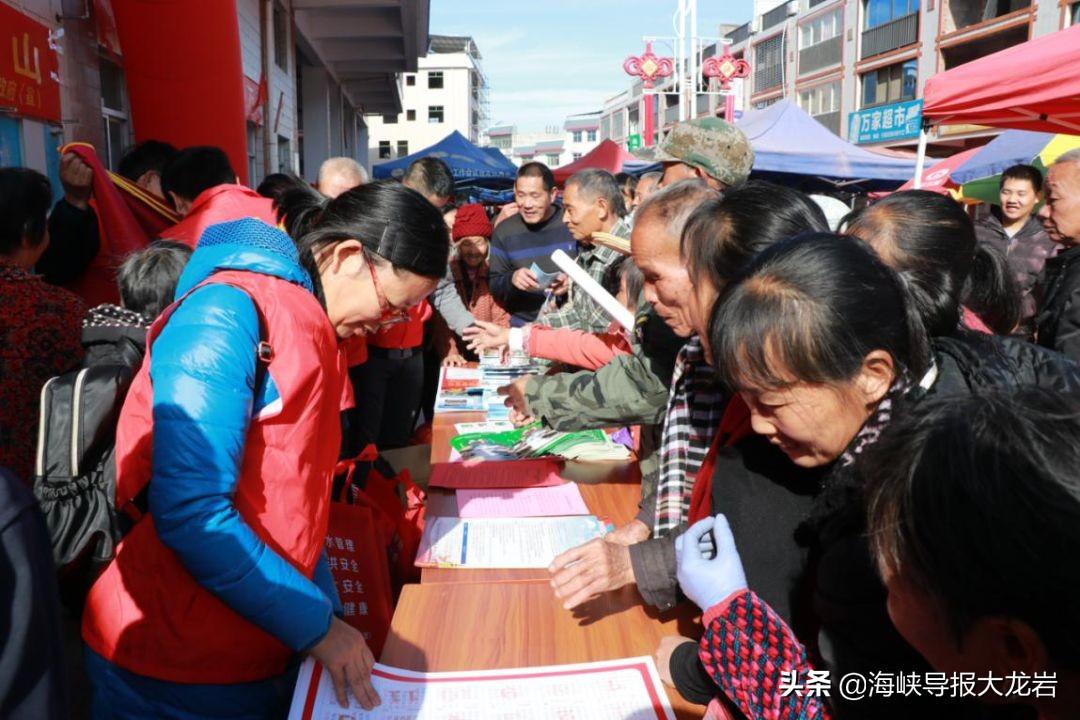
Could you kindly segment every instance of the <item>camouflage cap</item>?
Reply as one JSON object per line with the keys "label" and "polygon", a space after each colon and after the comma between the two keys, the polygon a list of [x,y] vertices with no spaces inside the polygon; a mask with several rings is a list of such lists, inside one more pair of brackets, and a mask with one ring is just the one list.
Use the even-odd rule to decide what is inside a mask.
{"label": "camouflage cap", "polygon": [[721,119],[709,117],[676,124],[658,147],[655,157],[658,162],[681,162],[699,169],[728,186],[739,185],[748,178],[754,159],[753,151],[744,133],[733,125]]}

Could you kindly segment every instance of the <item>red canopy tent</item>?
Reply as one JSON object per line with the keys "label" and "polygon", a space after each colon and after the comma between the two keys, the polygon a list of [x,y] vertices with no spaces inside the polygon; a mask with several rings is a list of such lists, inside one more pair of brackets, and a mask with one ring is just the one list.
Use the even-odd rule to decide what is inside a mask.
{"label": "red canopy tent", "polygon": [[625,164],[641,166],[643,163],[610,139],[605,139],[592,150],[577,160],[553,170],[554,177],[557,185],[561,186],[573,173],[589,168],[596,168],[605,170],[614,174],[622,171]]}
{"label": "red canopy tent", "polygon": [[983,57],[927,79],[924,91],[923,118],[934,124],[964,123],[1068,134],[1080,134],[1080,24]]}

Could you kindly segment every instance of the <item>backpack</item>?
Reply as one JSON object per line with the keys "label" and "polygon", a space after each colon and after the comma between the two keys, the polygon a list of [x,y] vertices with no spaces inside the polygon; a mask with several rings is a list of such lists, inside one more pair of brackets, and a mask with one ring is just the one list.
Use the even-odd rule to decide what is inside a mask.
{"label": "backpack", "polygon": [[121,407],[140,363],[131,358],[132,363],[89,366],[52,378],[43,386],[40,397],[40,414],[33,488],[48,527],[54,561],[61,574],[62,595],[76,601],[86,593],[99,572],[112,558],[117,544],[133,522],[116,508],[115,435]]}

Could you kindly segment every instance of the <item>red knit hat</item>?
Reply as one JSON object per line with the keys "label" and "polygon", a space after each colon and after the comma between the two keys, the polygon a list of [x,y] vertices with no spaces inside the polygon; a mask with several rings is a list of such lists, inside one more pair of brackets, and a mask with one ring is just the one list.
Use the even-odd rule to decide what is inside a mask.
{"label": "red knit hat", "polygon": [[460,206],[457,210],[452,231],[452,238],[456,241],[463,238],[481,236],[485,238],[490,238],[493,231],[492,225],[483,208],[480,204],[467,204]]}

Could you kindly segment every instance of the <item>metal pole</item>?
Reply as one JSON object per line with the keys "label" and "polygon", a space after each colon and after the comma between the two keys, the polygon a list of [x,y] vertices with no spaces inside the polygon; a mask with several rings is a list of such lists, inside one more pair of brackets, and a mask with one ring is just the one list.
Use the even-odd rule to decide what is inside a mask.
{"label": "metal pole", "polygon": [[927,141],[927,130],[924,124],[920,129],[916,162],[915,175],[913,181],[913,185],[914,189],[921,189],[922,185],[922,177],[924,169],[926,155]]}
{"label": "metal pole", "polygon": [[697,0],[689,0],[690,35],[687,39],[689,54],[688,90],[689,88],[688,118],[693,118],[696,114],[696,100],[699,87],[699,81],[700,73],[698,68],[699,56],[699,50],[697,18]]}

